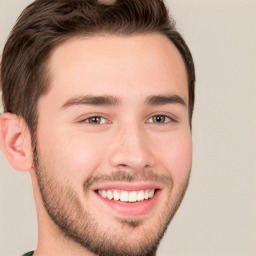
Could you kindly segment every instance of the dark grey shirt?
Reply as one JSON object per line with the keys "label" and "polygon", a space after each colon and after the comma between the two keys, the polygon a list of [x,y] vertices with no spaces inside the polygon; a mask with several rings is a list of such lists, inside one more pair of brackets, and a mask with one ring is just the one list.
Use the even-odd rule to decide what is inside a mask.
{"label": "dark grey shirt", "polygon": [[21,255],[24,256],[32,256],[34,252],[35,251],[30,251],[32,252],[29,252],[25,254]]}

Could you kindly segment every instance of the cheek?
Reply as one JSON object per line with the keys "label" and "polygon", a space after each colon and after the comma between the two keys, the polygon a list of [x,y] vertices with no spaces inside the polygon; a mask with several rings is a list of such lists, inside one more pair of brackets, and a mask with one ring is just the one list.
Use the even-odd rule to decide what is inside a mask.
{"label": "cheek", "polygon": [[98,140],[95,140],[95,138],[88,136],[87,138],[81,139],[82,138],[70,140],[68,143],[69,150],[67,150],[68,158],[69,156],[68,164],[73,167],[72,175],[75,175],[77,178],[91,176],[99,166],[104,155],[104,149],[102,141]]}
{"label": "cheek", "polygon": [[183,182],[183,181],[187,179],[190,173],[192,162],[192,141],[191,134],[189,131],[188,133],[176,134],[175,136],[171,136],[164,141],[163,146],[159,149],[160,155],[159,153],[159,158],[163,164],[165,169],[172,177],[174,182],[179,184]]}
{"label": "cheek", "polygon": [[[105,145],[104,141],[100,138],[98,136],[86,135],[82,133],[75,133],[74,131],[69,133],[58,129],[58,132],[52,133],[50,137],[48,136],[47,140],[38,140],[38,147],[40,150],[40,156],[49,164],[46,166],[51,166],[54,170],[55,173],[64,177],[66,176],[70,182],[78,183],[82,183],[88,177],[92,175],[99,165],[104,155],[104,149],[103,145]],[[45,138],[42,133],[40,138]]]}

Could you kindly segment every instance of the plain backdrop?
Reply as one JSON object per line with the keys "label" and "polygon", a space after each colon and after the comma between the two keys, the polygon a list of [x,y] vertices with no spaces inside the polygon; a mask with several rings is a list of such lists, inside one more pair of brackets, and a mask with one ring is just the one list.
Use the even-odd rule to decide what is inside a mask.
{"label": "plain backdrop", "polygon": [[[196,91],[196,103],[193,121],[194,159],[190,186],[182,205],[174,218],[160,247],[158,256],[256,256],[256,100],[256,0],[171,0],[167,2],[171,13],[177,22],[177,27],[185,38],[194,56],[197,76]],[[11,168],[0,150],[0,256],[17,256],[35,248],[37,241],[37,229],[36,216],[29,174],[15,171]],[[0,50],[2,50],[8,35],[19,14],[31,1],[27,0],[0,0]]]}

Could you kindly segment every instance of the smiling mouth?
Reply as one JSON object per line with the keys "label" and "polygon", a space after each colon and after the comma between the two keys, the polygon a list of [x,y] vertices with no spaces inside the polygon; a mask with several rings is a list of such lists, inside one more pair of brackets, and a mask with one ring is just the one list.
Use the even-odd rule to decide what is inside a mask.
{"label": "smiling mouth", "polygon": [[159,185],[147,183],[138,183],[134,184],[116,183],[109,184],[105,183],[107,184],[102,184],[95,188],[93,190],[96,196],[96,198],[100,199],[101,205],[110,211],[110,214],[119,217],[117,218],[138,217],[147,217],[152,213],[154,213],[160,200],[162,193],[163,188]]}
{"label": "smiling mouth", "polygon": [[111,189],[109,190],[97,190],[97,193],[103,198],[113,201],[127,203],[131,203],[142,202],[150,199],[154,197],[157,191],[156,189],[151,189],[136,191],[127,191]]}

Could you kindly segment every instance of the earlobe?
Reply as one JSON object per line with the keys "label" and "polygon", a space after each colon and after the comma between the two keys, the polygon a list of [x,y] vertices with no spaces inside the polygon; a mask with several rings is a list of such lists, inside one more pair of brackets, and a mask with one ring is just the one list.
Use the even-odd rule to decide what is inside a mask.
{"label": "earlobe", "polygon": [[8,113],[5,113],[0,116],[0,145],[7,159],[13,168],[20,171],[30,171],[33,165],[33,152],[31,144],[31,137],[30,132],[26,123],[22,118],[16,115]]}

